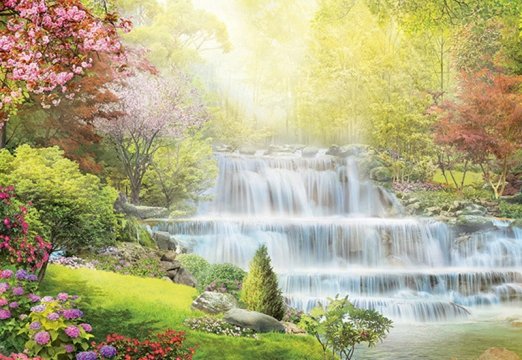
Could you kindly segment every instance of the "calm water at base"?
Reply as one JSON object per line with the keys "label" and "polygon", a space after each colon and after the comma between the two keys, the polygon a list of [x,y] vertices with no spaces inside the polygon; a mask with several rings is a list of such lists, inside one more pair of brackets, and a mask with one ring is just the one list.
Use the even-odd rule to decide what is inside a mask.
{"label": "calm water at base", "polygon": [[359,348],[355,355],[355,360],[368,360],[372,359],[385,360],[414,360],[418,359],[433,360],[476,360],[482,352],[491,347],[506,348],[522,356],[522,328],[516,328],[510,325],[509,322],[487,321],[483,322],[474,322],[459,324],[397,324],[384,341],[376,347],[371,349],[364,347]]}

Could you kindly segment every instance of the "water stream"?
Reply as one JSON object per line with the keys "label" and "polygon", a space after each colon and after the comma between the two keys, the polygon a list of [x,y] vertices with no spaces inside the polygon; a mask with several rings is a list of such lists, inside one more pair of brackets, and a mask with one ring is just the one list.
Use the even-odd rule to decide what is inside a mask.
{"label": "water stream", "polygon": [[177,242],[213,263],[230,262],[246,269],[259,245],[266,244],[286,299],[291,306],[307,311],[325,298],[347,294],[357,306],[376,309],[397,322],[460,322],[474,320],[483,309],[500,310],[505,306],[519,306],[522,302],[522,230],[500,222],[498,227],[474,234],[467,240],[458,242],[456,231],[444,223],[431,219],[407,217],[393,195],[367,178],[360,165],[361,159],[354,157],[338,158],[320,153],[312,157],[304,157],[298,153],[273,156],[256,155],[218,154],[219,173],[213,201],[202,205],[198,214],[192,218],[163,221],[156,226],[156,230],[168,231]]}

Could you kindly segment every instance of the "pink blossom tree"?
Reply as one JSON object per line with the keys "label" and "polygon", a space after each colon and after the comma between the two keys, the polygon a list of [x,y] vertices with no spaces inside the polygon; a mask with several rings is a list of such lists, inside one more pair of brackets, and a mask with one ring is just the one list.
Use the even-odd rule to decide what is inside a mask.
{"label": "pink blossom tree", "polygon": [[10,116],[15,113],[22,104],[32,97],[37,97],[44,107],[59,103],[59,94],[67,92],[69,83],[77,77],[84,75],[87,69],[92,67],[94,53],[108,53],[116,57],[122,56],[122,46],[119,40],[117,28],[129,29],[130,23],[125,20],[118,20],[114,14],[106,14],[104,19],[96,17],[77,0],[5,0],[0,2],[0,148],[4,147],[6,142],[6,125]]}
{"label": "pink blossom tree", "polygon": [[131,203],[138,204],[143,178],[153,159],[154,153],[169,140],[179,139],[186,135],[188,130],[200,127],[207,120],[208,115],[199,95],[186,77],[180,74],[165,78],[154,74],[143,72],[135,72],[132,76],[114,83],[109,89],[121,99],[115,109],[113,104],[106,105],[106,112],[120,114],[114,119],[98,119],[96,125],[100,130],[112,143],[122,164],[126,175],[130,182],[131,198]]}

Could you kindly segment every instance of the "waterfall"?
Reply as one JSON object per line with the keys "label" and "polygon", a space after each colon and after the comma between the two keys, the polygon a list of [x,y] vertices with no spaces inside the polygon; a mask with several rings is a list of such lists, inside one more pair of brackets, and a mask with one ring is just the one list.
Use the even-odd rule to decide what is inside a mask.
{"label": "waterfall", "polygon": [[356,306],[375,309],[398,321],[444,321],[470,318],[477,307],[494,306],[522,302],[522,230],[502,223],[497,228],[474,234],[465,241],[456,241],[457,234],[447,224],[429,219],[405,217],[402,213],[401,206],[392,194],[368,179],[361,169],[361,159],[353,156],[344,158],[325,155],[324,151],[313,157],[303,157],[299,153],[275,156],[227,154],[218,154],[219,173],[212,203],[202,205],[198,215],[187,219],[164,220],[158,223],[155,230],[168,231],[180,245],[214,263],[229,262],[246,269],[256,250],[262,243],[267,246],[283,292],[290,306],[306,311],[336,295],[348,295]]}

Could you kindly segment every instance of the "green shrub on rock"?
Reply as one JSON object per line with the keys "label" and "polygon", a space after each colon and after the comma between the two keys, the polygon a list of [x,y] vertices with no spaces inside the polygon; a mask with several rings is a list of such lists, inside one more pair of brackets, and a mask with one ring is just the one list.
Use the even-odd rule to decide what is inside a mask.
{"label": "green shrub on rock", "polygon": [[244,281],[241,293],[241,301],[246,304],[249,310],[257,311],[271,316],[279,320],[282,319],[285,313],[285,303],[281,291],[278,286],[277,276],[273,270],[267,248],[263,245],[257,251],[250,265],[249,272]]}
{"label": "green shrub on rock", "polygon": [[241,289],[243,281],[247,273],[242,269],[232,264],[226,263],[223,264],[214,264],[210,265],[203,277],[201,283],[198,283],[198,289],[202,290],[229,293],[237,297]]}
{"label": "green shrub on rock", "polygon": [[198,255],[194,254],[179,254],[176,258],[181,264],[183,268],[184,268],[193,275],[196,279],[199,285],[204,281],[205,277],[210,265],[205,259]]}

